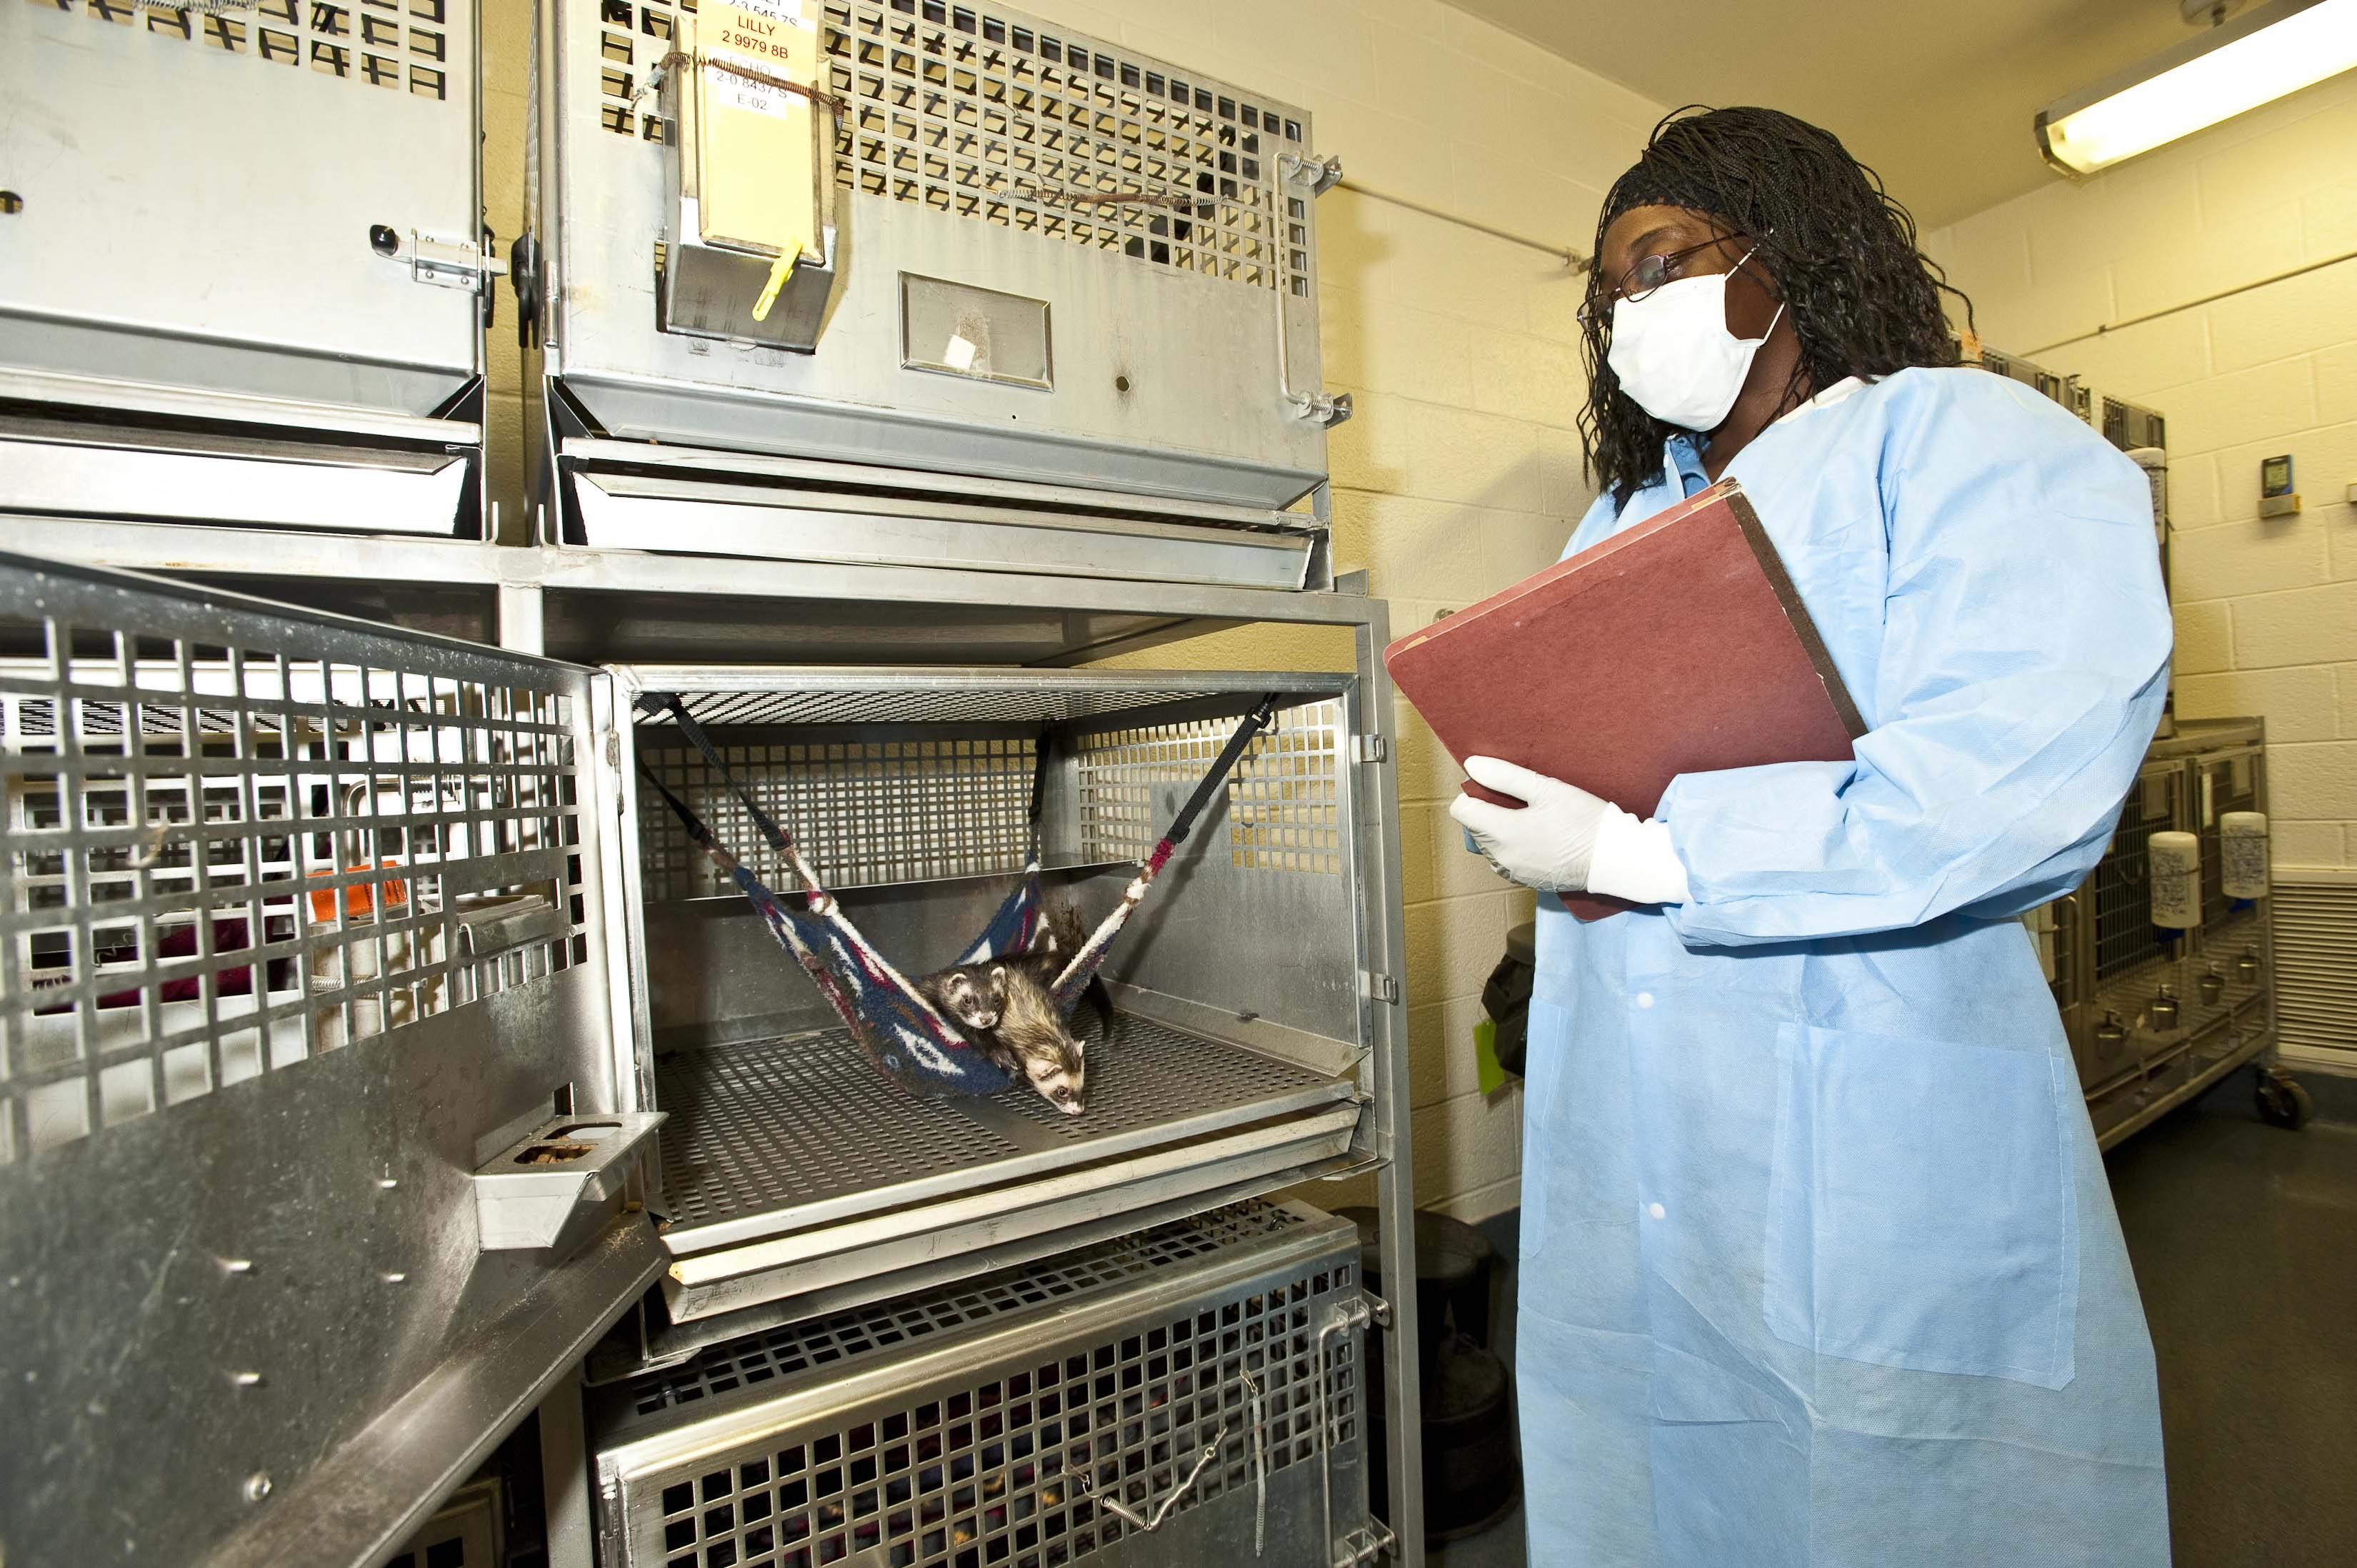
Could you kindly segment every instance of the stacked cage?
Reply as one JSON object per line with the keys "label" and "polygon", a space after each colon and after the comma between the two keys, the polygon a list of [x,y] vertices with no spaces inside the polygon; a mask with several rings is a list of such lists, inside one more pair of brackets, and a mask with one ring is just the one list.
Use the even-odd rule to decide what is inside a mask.
{"label": "stacked cage", "polygon": [[794,166],[817,198],[755,211],[800,232],[779,248],[724,238],[714,212],[734,145],[711,83],[732,82],[719,43],[738,6],[568,0],[553,7],[552,82],[536,124],[565,153],[546,169],[553,542],[784,559],[870,561],[1292,589],[1325,587],[1324,433],[1350,406],[1318,389],[1314,200],[1339,168],[1313,156],[1310,117],[1297,107],[1017,11],[922,0],[756,0],[755,11],[786,29],[794,80],[764,81],[807,132],[759,119],[733,128]]}
{"label": "stacked cage", "polygon": [[1364,1546],[1363,1520],[1367,1480],[1355,1226],[1301,1206],[1245,1202],[863,1308],[809,1316],[603,1387],[592,1397],[600,1537],[607,1561],[800,1567],[845,1560],[908,1568],[985,1563],[1039,1568],[1084,1561],[1353,1561]]}
{"label": "stacked cage", "polygon": [[[124,0],[45,0],[0,11],[0,166],[8,169],[0,252],[0,508],[57,520],[481,539],[484,329],[493,274],[479,199],[480,107],[474,0],[273,0],[169,7]],[[147,547],[186,559],[187,540]],[[247,537],[242,549],[258,558],[274,546]]]}
{"label": "stacked cage", "polygon": [[[2106,852],[2083,887],[2029,916],[2068,1033],[2099,1141],[2107,1147],[2206,1088],[2236,1066],[2271,1055],[2274,1044],[2270,899],[2232,897],[2224,891],[2225,820],[2230,813],[2266,813],[2267,798],[2262,720],[2183,721],[2173,736],[2156,743],[2130,791]],[[2183,927],[2156,923],[2153,897],[2154,838],[2162,833],[2192,835],[2200,847],[2200,891],[2193,923]]]}
{"label": "stacked cage", "polygon": [[[117,206],[28,187],[10,222],[40,241],[0,263],[0,507],[35,549],[93,565],[0,557],[0,1273],[36,1283],[35,1329],[0,1351],[0,1379],[32,1391],[1,1444],[0,1556],[48,1561],[135,1516],[126,1562],[470,1562],[503,1551],[467,1477],[535,1407],[559,1568],[1185,1561],[1246,1548],[1288,1561],[1421,1560],[1414,1374],[1369,1378],[1361,1331],[1384,1313],[1412,1347],[1414,1310],[1364,1294],[1353,1233],[1278,1191],[1373,1171],[1390,1271],[1410,1278],[1404,965],[1384,607],[1330,569],[1323,440],[1349,403],[1318,389],[1314,199],[1339,177],[1297,107],[1018,13],[915,0],[553,0],[539,11],[519,295],[545,335],[544,532],[527,549],[479,546],[487,242],[479,216],[476,13],[458,0],[152,13],[61,0],[10,12],[0,35],[64,61],[0,134],[81,135],[56,170]],[[1084,1011],[1086,1108],[897,1080],[662,802],[668,790],[786,898],[805,897],[755,817],[787,824],[835,908],[909,975],[956,959],[1035,854],[1047,895],[1094,923],[1154,881],[1103,965],[1108,1015]],[[785,104],[813,129],[809,249],[762,256],[704,224],[721,195],[714,115]],[[1061,669],[1253,622],[1321,627],[1349,642],[1340,672]],[[261,205],[219,199],[212,143],[129,146],[158,115],[238,115],[310,161]],[[93,289],[78,257],[244,250],[259,219],[274,266]],[[804,27],[807,79],[717,59],[718,38]],[[1177,806],[1262,715],[1182,843],[1166,844]],[[30,399],[70,407],[70,431],[8,424]],[[221,591],[275,586],[378,626]],[[1388,1525],[1368,1509],[1372,1463],[1393,1477]],[[205,590],[104,570],[129,564],[199,580]]]}
{"label": "stacked cage", "polygon": [[[713,1337],[698,1321],[772,1303],[866,1298],[1152,1218],[1366,1165],[1373,1147],[1372,1056],[1389,1026],[1364,981],[1385,945],[1381,810],[1351,752],[1365,716],[1356,677],[1219,672],[1181,674],[633,667],[618,672],[638,782],[622,824],[638,854],[622,871],[637,1048],[629,1069],[648,1102],[672,1117],[662,1139],[669,1269],[659,1344]],[[734,886],[722,879],[647,783],[669,789],[726,840],[759,843],[737,786],[795,832],[821,878],[870,941],[912,973],[949,964],[985,921],[1031,854],[1034,787],[1047,893],[1093,924],[1114,907],[1166,823],[1246,712],[1274,693],[1275,724],[1252,745],[1101,971],[1116,1009],[1109,1026],[1087,1015],[1087,1110],[1072,1116],[1020,1086],[988,1098],[914,1095],[879,1073]],[[716,745],[724,779],[653,697],[678,698]]]}
{"label": "stacked cage", "polygon": [[[601,1541],[615,1563],[764,1562],[1192,1561],[1234,1544],[1243,1493],[1287,1556],[1363,1556],[1378,1538],[1361,1477],[1312,1529],[1303,1497],[1303,1401],[1358,1397],[1342,1355],[1224,1369],[1214,1388],[1137,1361],[1211,1350],[1127,1293],[1082,1289],[1066,1305],[1100,1325],[1060,1353],[1121,1380],[1133,1410],[1072,1413],[1063,1455],[1038,1423],[1055,1400],[1052,1355],[985,1365],[987,1335],[957,1336],[733,1398],[736,1468],[631,1482],[648,1455],[709,1444],[697,1374],[658,1368],[748,1365],[849,1313],[919,1321],[975,1283],[1120,1256],[1283,1186],[1381,1166],[1394,1230],[1404,1225],[1399,945],[1382,607],[1351,611],[1357,673],[1071,673],[956,667],[976,611],[871,638],[863,668],[644,663],[615,671],[628,855],[615,875],[634,1017],[622,1077],[662,1112],[664,1279],[599,1358],[609,1391],[594,1428]],[[1295,606],[1331,598],[1323,437],[1350,404],[1318,389],[1314,199],[1338,177],[1300,108],[1019,11],[931,0],[815,0],[806,5],[565,0],[552,7],[538,129],[562,154],[545,161],[550,553],[705,555],[856,567],[890,600],[946,591],[967,605],[1103,599],[1161,612],[1125,628],[1051,617],[1041,657],[1061,663],[1218,621],[1306,618]],[[1247,712],[1275,710],[1110,955],[1110,1020],[1083,1012],[1087,1108],[1077,1116],[1019,1086],[990,1097],[917,1097],[885,1078],[671,811],[666,793],[774,880],[753,808],[784,824],[862,937],[911,974],[954,959],[1037,850],[1049,895],[1092,924],[1109,913]],[[769,243],[717,221],[729,159],[757,141],[792,169]],[[1156,1266],[1155,1299],[1218,1291],[1230,1245]],[[1018,1399],[1032,1424],[989,1444],[951,1409]],[[1339,1263],[1291,1313],[1369,1312]],[[866,1420],[811,1424],[847,1376],[877,1402]],[[750,78],[725,52],[769,19],[786,29]],[[749,80],[791,124],[726,122]],[[823,1499],[823,1444],[845,1455],[842,1495]]]}

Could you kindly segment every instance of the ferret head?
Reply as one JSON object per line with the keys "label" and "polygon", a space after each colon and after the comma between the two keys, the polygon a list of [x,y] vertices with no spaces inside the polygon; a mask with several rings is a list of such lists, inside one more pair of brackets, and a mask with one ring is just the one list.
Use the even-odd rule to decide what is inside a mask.
{"label": "ferret head", "polygon": [[[974,975],[963,971],[953,971],[942,982],[940,1001],[957,1023],[971,1030],[986,1030],[996,1026],[1000,1016],[999,1000],[993,991],[1003,992],[1003,979],[987,990]],[[994,980],[1003,977],[1003,970],[993,971]]]}
{"label": "ferret head", "polygon": [[1027,1079],[1033,1090],[1065,1113],[1078,1115],[1086,1110],[1086,1072],[1080,1041],[1074,1036],[1068,1059],[1060,1062],[1045,1058],[1026,1059]]}

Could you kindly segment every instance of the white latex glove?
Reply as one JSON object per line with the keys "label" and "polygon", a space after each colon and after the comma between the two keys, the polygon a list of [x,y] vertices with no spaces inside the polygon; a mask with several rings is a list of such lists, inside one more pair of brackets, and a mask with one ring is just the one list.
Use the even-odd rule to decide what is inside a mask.
{"label": "white latex glove", "polygon": [[1538,890],[1563,893],[1591,892],[1640,903],[1686,902],[1689,897],[1686,875],[1672,846],[1666,823],[1643,821],[1578,788],[1499,758],[1476,756],[1465,759],[1465,769],[1478,784],[1527,802],[1520,811],[1458,794],[1448,810],[1492,865],[1512,880]]}

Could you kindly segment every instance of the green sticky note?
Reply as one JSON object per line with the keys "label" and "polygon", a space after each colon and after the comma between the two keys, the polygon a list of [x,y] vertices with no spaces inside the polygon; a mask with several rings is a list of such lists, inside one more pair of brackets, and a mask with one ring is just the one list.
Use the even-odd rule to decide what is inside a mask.
{"label": "green sticky note", "polygon": [[1479,1085],[1483,1095],[1494,1094],[1504,1086],[1507,1075],[1497,1058],[1495,1047],[1496,1027],[1494,1021],[1485,1016],[1473,1030]]}

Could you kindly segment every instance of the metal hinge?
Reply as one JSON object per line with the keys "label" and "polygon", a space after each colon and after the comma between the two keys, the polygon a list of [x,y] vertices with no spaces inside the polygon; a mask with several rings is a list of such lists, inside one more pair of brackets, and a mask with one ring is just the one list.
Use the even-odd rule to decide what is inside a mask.
{"label": "metal hinge", "polygon": [[1381,763],[1390,760],[1389,738],[1380,734],[1353,735],[1351,738],[1351,760],[1354,763]]}
{"label": "metal hinge", "polygon": [[408,263],[414,281],[436,286],[478,291],[487,287],[490,279],[508,274],[510,263],[477,242],[439,238],[410,231],[405,240],[388,225],[377,224],[370,229],[369,244],[379,255]]}
{"label": "metal hinge", "polygon": [[1330,155],[1322,159],[1303,154],[1285,153],[1278,159],[1281,178],[1287,183],[1310,185],[1312,197],[1322,195],[1339,183],[1344,175],[1339,155]]}
{"label": "metal hinge", "polygon": [[1297,417],[1312,420],[1329,428],[1347,422],[1352,415],[1352,393],[1329,394],[1319,392],[1294,392],[1287,394]]}
{"label": "metal hinge", "polygon": [[1390,973],[1362,970],[1359,973],[1361,994],[1383,1003],[1394,1004],[1400,1000],[1401,989],[1397,978]]}

